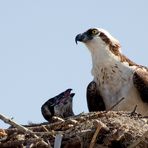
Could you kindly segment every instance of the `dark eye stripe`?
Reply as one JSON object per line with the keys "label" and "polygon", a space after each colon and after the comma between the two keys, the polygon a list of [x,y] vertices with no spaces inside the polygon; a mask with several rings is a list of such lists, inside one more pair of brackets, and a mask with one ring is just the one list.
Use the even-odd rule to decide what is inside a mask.
{"label": "dark eye stripe", "polygon": [[[89,35],[96,35],[97,34],[99,33],[97,29],[93,28],[92,28],[88,30],[87,33]],[[94,34],[93,33],[93,31],[96,31],[96,33]]]}

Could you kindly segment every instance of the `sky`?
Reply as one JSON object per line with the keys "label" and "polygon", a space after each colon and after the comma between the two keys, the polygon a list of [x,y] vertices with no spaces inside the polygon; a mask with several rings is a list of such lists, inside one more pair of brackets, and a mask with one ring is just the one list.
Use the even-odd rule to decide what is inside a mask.
{"label": "sky", "polygon": [[[147,36],[148,32],[148,1],[146,0],[137,1],[133,0],[127,0],[121,1],[115,0],[109,1],[93,0],[89,1],[83,0],[76,0],[72,1],[68,0],[64,0],[60,1],[56,0],[52,1],[48,0],[10,0],[6,1],[0,1],[0,113],[14,119],[14,120],[20,124],[28,124],[28,122],[38,123],[45,122],[44,118],[42,117],[40,109],[44,102],[62,92],[68,88],[72,88],[74,93],[76,94],[73,100],[73,106],[75,114],[78,114],[82,112],[88,112],[86,100],[86,88],[88,84],[93,78],[91,74],[91,68],[92,66],[90,53],[86,47],[81,43],[76,46],[74,39],[77,34],[83,32],[92,27],[99,27],[107,30],[120,41],[122,48],[122,52],[131,59],[137,63],[143,65],[148,66],[148,61],[147,57],[148,53],[148,40]],[[5,127],[6,124],[0,121],[0,127]]]}

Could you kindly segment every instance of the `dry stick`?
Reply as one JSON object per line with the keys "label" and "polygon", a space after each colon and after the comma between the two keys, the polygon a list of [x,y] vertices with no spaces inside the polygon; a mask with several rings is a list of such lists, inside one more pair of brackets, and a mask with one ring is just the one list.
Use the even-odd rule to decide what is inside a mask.
{"label": "dry stick", "polygon": [[42,125],[40,126],[44,128],[43,129],[47,132],[49,132],[49,130],[44,126],[46,125]]}
{"label": "dry stick", "polygon": [[107,110],[108,111],[112,110],[115,106],[117,106],[120,102],[124,100],[125,98],[124,97],[122,98],[118,101],[117,102],[117,103],[112,106],[112,107]]}
{"label": "dry stick", "polygon": [[137,105],[133,108],[135,109],[129,114],[132,116],[136,113]]}
{"label": "dry stick", "polygon": [[94,124],[97,124],[97,128],[94,134],[90,144],[89,148],[94,148],[94,147],[96,140],[97,137],[99,133],[102,128],[103,126],[104,128],[104,124],[100,121],[96,120],[95,122],[97,122]]}
{"label": "dry stick", "polygon": [[[0,119],[4,121],[6,123],[11,125],[15,127],[20,131],[24,133],[28,133],[29,134],[35,138],[39,139],[41,138],[36,135],[30,130],[25,127],[23,127],[23,126],[18,124],[7,117],[1,114],[0,115]],[[51,148],[51,145],[46,143],[45,140],[44,142],[42,138],[41,142],[42,144],[50,148]]]}

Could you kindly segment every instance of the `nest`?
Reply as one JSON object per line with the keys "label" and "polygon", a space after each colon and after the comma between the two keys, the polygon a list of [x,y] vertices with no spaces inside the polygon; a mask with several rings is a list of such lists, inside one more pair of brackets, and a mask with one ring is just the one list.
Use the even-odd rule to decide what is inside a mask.
{"label": "nest", "polygon": [[74,148],[72,147],[79,148],[103,148],[112,147],[125,148],[129,147],[130,148],[135,147],[140,148],[138,147],[147,148],[148,146],[148,119],[141,116],[136,113],[132,114],[128,112],[117,111],[119,112],[111,111],[106,112],[97,112],[83,113],[79,115],[70,117],[66,119],[62,119],[57,117],[55,117],[56,122],[52,123],[47,123],[27,125],[19,127],[20,125],[17,126],[13,124],[11,125],[16,126],[1,131],[3,136],[0,136],[0,147],[3,148],[3,147],[20,148],[25,146],[31,148],[45,148],[49,147],[62,148]]}

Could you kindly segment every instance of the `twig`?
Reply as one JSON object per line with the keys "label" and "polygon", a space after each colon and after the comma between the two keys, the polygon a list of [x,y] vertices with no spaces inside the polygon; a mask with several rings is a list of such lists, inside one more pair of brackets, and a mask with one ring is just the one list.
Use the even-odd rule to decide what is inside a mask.
{"label": "twig", "polygon": [[21,126],[28,127],[35,127],[43,125],[48,125],[49,123],[50,122],[37,123],[33,123],[29,122],[28,125],[23,125]]}
{"label": "twig", "polygon": [[42,128],[43,126],[43,128],[46,132],[50,132],[49,131],[46,127],[45,125],[41,125]]}
{"label": "twig", "polygon": [[[15,127],[20,131],[24,133],[27,133],[34,137],[34,138],[39,139],[41,138],[36,135],[30,130],[25,127],[24,127],[21,125],[20,125],[7,117],[1,114],[0,115],[0,119],[4,121],[6,123],[11,125]],[[42,144],[50,148],[52,147],[44,141],[43,140],[42,138],[41,142]]]}
{"label": "twig", "polygon": [[132,116],[136,113],[137,105],[135,105],[134,110],[129,114]]}
{"label": "twig", "polygon": [[112,107],[107,110],[108,111],[112,110],[115,106],[117,106],[120,102],[124,100],[125,98],[124,97],[122,98],[118,101],[117,100],[117,104],[116,102]]}
{"label": "twig", "polygon": [[102,128],[107,129],[107,126],[105,124],[98,120],[95,120],[94,123],[95,126],[97,126],[97,128],[94,134],[90,144],[89,148],[94,148],[94,147],[96,140],[97,137],[99,133]]}
{"label": "twig", "polygon": [[55,122],[66,121],[64,119],[57,116],[53,116],[52,118],[53,122]]}

